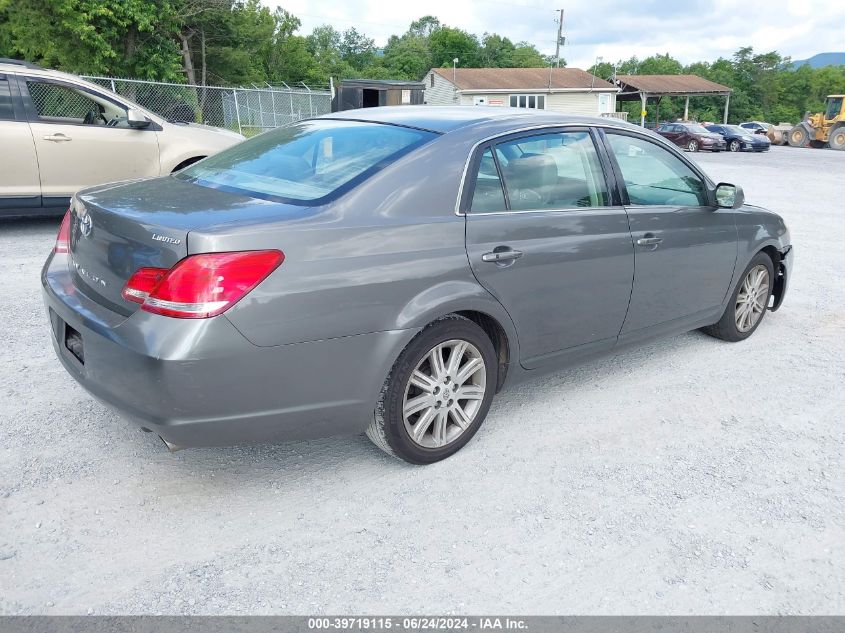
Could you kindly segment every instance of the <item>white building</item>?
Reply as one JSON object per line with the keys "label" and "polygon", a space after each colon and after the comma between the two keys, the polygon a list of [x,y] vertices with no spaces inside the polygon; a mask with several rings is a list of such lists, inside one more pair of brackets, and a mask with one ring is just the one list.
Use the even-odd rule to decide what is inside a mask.
{"label": "white building", "polygon": [[476,105],[505,106],[544,109],[564,113],[595,116],[612,116],[616,109],[616,93],[620,90],[610,83],[582,70],[574,68],[435,68],[430,70],[423,80],[425,84],[424,103],[431,105]]}

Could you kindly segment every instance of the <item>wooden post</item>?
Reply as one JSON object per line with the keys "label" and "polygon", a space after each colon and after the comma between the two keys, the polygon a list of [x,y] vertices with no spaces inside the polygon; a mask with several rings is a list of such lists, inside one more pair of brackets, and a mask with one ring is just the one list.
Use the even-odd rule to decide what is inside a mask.
{"label": "wooden post", "polygon": [[725,108],[724,109],[723,124],[727,124],[728,122],[728,115],[730,100],[730,93],[727,93],[726,98]]}
{"label": "wooden post", "polygon": [[689,119],[689,96],[687,96],[685,101],[684,120],[684,121],[688,121]]}

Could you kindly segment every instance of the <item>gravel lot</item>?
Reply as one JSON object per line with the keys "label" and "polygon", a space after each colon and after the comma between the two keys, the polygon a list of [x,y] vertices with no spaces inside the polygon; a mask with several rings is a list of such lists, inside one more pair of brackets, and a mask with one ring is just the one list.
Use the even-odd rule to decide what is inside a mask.
{"label": "gravel lot", "polygon": [[61,368],[52,351],[38,283],[39,269],[54,240],[58,221],[5,222],[0,227],[0,250],[7,265],[0,319],[4,333],[0,364],[0,612],[8,614],[193,613],[197,614],[417,612],[587,614],[845,614],[844,504],[845,310],[842,240],[845,233],[845,153],[774,147],[768,155],[697,155],[714,178],[743,184],[749,201],[780,211],[791,228],[797,267],[785,305],[745,343],[730,345],[695,332],[542,378],[499,395],[482,430],[462,452],[443,463],[421,469],[387,458],[362,436],[281,445],[192,450],[169,454],[155,436],[139,432],[89,397]]}

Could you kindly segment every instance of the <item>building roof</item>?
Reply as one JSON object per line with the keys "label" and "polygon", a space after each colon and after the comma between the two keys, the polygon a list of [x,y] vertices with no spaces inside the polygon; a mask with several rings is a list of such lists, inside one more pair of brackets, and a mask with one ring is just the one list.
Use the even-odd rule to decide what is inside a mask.
{"label": "building roof", "polygon": [[695,75],[620,75],[616,78],[621,85],[622,91],[620,96],[630,93],[644,93],[652,95],[686,95],[727,94],[731,93],[731,88],[711,81]]}
{"label": "building roof", "polygon": [[456,68],[433,68],[432,71],[454,84],[459,90],[468,91],[500,90],[523,91],[574,90],[618,90],[612,84],[580,69],[574,68],[556,68],[542,67],[540,68]]}
{"label": "building roof", "polygon": [[356,79],[344,79],[340,82],[342,87],[352,87],[382,89],[394,88],[413,89],[424,89],[425,85],[421,82],[393,80]]}

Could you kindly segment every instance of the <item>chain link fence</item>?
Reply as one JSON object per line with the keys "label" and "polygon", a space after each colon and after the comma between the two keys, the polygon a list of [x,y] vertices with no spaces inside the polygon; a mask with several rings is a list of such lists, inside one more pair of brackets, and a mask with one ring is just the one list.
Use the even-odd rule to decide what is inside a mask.
{"label": "chain link fence", "polygon": [[200,123],[234,130],[249,137],[269,129],[285,125],[306,118],[328,113],[331,109],[331,92],[324,88],[312,88],[302,84],[300,88],[292,85],[243,88],[206,86],[90,76],[84,76],[87,80],[109,89],[135,102],[165,119]]}

